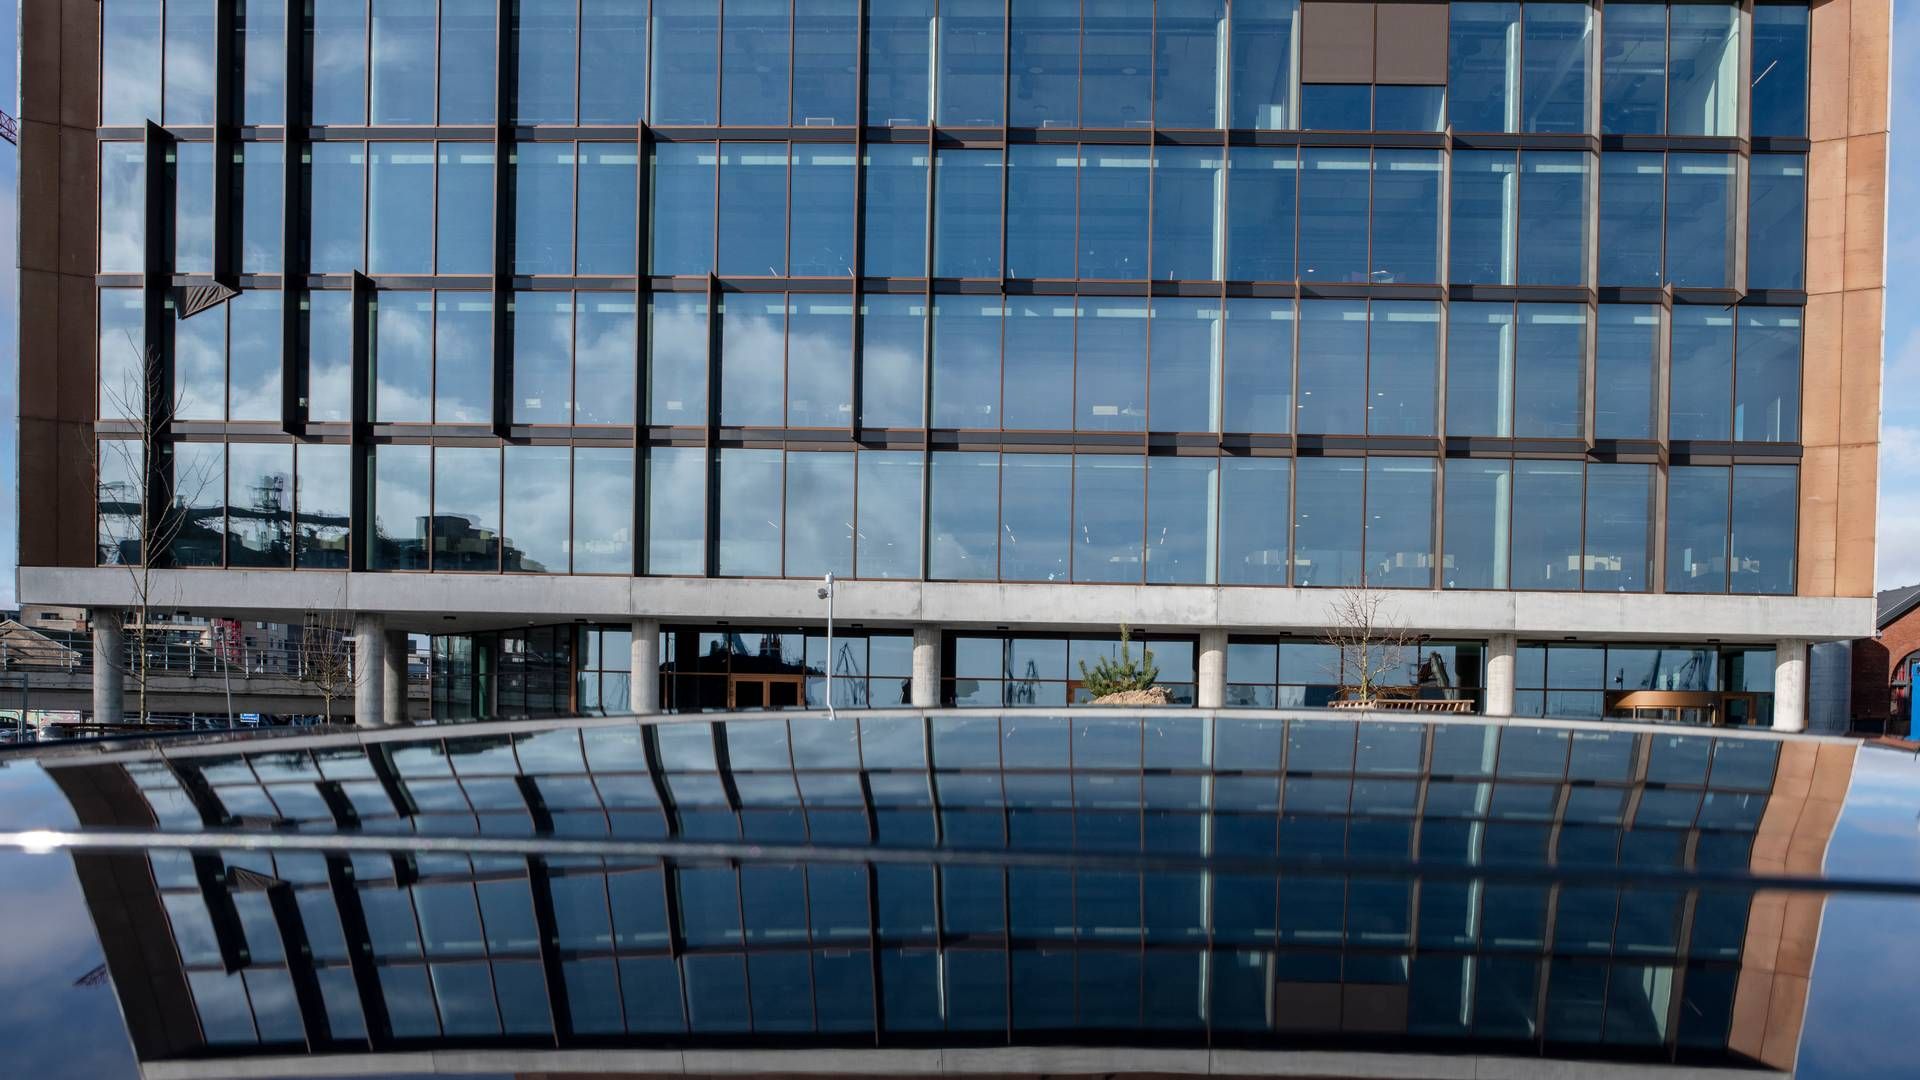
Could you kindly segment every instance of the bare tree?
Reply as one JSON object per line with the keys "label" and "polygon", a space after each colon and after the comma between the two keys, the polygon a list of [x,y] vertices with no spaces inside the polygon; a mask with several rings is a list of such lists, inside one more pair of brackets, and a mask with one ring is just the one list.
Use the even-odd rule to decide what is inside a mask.
{"label": "bare tree", "polygon": [[1417,655],[1419,637],[1395,622],[1387,608],[1387,596],[1365,588],[1344,588],[1335,593],[1327,605],[1328,627],[1321,640],[1335,650],[1332,675],[1339,686],[1340,699],[1349,702],[1373,702],[1382,696],[1382,688],[1399,686],[1395,678],[1404,671],[1410,655]]}
{"label": "bare tree", "polygon": [[342,606],[305,611],[297,647],[296,679],[311,688],[322,698],[324,721],[331,726],[335,699],[353,694],[360,674],[356,670],[349,642],[350,632],[349,617]]}
{"label": "bare tree", "polygon": [[171,468],[170,430],[188,402],[185,391],[172,386],[157,347],[140,348],[129,333],[128,347],[136,362],[119,370],[119,378],[102,377],[102,413],[123,429],[124,436],[93,440],[90,445],[97,492],[99,562],[126,567],[131,587],[130,622],[125,628],[126,656],[95,656],[95,663],[113,663],[135,682],[140,722],[150,719],[149,694],[154,665],[152,647],[160,637],[150,616],[156,604],[155,561],[174,548],[208,488],[222,482],[208,458],[198,458],[184,468]]}

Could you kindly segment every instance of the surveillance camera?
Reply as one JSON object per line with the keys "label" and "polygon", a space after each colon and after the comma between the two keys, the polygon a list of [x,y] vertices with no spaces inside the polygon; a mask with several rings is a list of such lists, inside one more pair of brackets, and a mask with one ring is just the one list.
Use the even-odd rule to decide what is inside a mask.
{"label": "surveillance camera", "polygon": [[828,589],[824,587],[820,587],[816,591],[817,598],[824,600],[829,596]]}

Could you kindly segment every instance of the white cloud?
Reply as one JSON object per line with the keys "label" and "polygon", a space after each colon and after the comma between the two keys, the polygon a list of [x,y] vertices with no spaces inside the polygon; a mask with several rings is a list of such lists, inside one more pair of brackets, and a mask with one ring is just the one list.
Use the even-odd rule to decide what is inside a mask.
{"label": "white cloud", "polygon": [[1887,424],[1882,433],[1880,468],[1881,486],[1879,504],[1877,582],[1882,589],[1920,582],[1920,486],[1913,481],[1920,476],[1920,425]]}

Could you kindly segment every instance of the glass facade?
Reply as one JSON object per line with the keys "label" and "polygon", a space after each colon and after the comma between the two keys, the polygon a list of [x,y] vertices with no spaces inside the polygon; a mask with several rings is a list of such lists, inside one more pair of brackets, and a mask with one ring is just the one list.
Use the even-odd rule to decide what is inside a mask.
{"label": "glass facade", "polygon": [[[174,545],[179,565],[345,565],[380,570],[1128,583],[1792,593],[1806,219],[1808,22],[1804,6],[1631,3],[1460,2],[1438,5],[1445,57],[1345,72],[1336,7],[1281,0],[925,0],[861,7],[838,0],[518,3],[505,23],[473,0],[349,0],[317,4],[293,27],[265,8],[216,23],[209,0],[106,0],[99,164],[99,418],[108,423],[140,399],[141,355],[157,349],[193,427],[175,470],[220,459],[225,494],[187,512],[230,524]],[[240,298],[180,321],[142,273],[155,265],[189,283],[213,275],[240,285]],[[326,500],[324,530],[244,504],[256,472]],[[234,541],[233,520],[285,519],[286,542]],[[215,121],[244,122],[232,161],[213,159]],[[231,26],[233,65],[216,71],[216,26]]]}

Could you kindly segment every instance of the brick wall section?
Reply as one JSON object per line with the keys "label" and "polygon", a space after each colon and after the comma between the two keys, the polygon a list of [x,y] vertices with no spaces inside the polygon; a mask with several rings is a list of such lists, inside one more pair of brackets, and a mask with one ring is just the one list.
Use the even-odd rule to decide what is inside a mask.
{"label": "brick wall section", "polygon": [[95,0],[35,0],[21,5],[20,196],[25,212],[19,226],[19,439],[20,564],[27,566],[91,566],[95,553],[92,423],[95,412],[95,278],[97,238],[97,140],[100,4]]}
{"label": "brick wall section", "polygon": [[1811,45],[1806,286],[1809,296],[1805,317],[1798,590],[1801,595],[1864,597],[1873,595],[1885,262],[1890,0],[1817,0],[1811,7]]}
{"label": "brick wall section", "polygon": [[1890,717],[1890,687],[1896,664],[1920,648],[1920,608],[1916,608],[1888,626],[1875,637],[1854,642],[1852,653],[1852,713],[1857,727],[1873,730],[1876,721],[1883,722]]}

